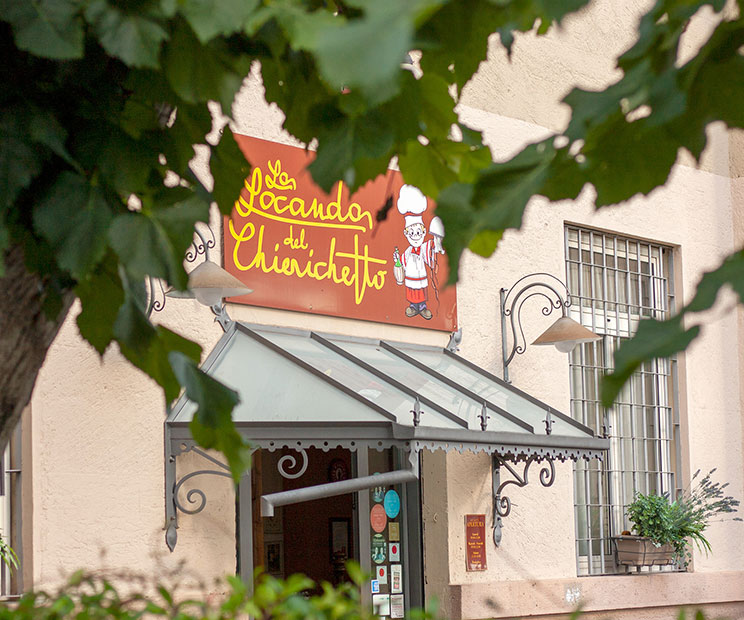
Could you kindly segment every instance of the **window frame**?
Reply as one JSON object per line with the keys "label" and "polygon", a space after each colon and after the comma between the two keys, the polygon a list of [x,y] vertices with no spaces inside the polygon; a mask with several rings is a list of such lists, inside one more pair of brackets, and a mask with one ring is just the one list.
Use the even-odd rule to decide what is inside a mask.
{"label": "window frame", "polygon": [[640,319],[650,317],[663,320],[674,312],[674,248],[665,244],[566,223],[564,231],[566,279],[571,301],[569,316],[601,336],[600,342],[582,344],[574,350],[569,361],[571,404],[571,415],[600,434],[607,432],[612,443],[605,462],[579,463],[574,467],[574,507],[577,571],[579,575],[615,574],[617,570],[612,553],[611,538],[630,528],[624,510],[637,491],[677,494],[680,469],[679,413],[677,393],[676,359],[658,359],[647,363],[631,378],[612,408],[603,408],[599,402],[599,381],[603,373],[611,368],[613,351],[634,332]]}

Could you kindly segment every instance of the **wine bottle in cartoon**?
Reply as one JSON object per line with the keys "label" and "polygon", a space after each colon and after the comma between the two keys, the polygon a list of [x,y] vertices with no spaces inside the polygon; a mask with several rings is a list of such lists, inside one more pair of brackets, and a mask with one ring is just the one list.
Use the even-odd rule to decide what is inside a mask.
{"label": "wine bottle in cartoon", "polygon": [[400,255],[398,247],[396,246],[394,251],[393,258],[394,259],[393,274],[397,284],[402,286],[404,279],[404,271],[403,266],[400,259]]}

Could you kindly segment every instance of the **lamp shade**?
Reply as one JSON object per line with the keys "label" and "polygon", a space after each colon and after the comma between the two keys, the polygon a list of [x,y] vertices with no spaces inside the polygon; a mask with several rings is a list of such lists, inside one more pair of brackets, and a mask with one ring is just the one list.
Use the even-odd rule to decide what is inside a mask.
{"label": "lamp shade", "polygon": [[207,306],[217,305],[226,297],[245,295],[252,292],[246,285],[212,261],[206,260],[189,273],[188,287],[200,303]]}
{"label": "lamp shade", "polygon": [[536,345],[555,345],[559,351],[567,353],[571,351],[577,344],[599,340],[601,337],[567,316],[563,316],[557,320],[531,344]]}

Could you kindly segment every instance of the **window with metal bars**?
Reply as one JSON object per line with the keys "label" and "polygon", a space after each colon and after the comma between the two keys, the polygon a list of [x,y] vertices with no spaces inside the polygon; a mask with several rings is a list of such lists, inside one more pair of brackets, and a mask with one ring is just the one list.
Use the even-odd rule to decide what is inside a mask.
{"label": "window with metal bars", "polygon": [[[20,499],[21,447],[21,424],[19,423],[13,433],[9,442],[0,451],[0,535],[7,545],[13,548],[18,557],[18,561],[22,563],[21,542],[21,503]],[[17,598],[21,591],[22,587],[21,567],[11,569],[7,563],[0,561],[0,600]]]}
{"label": "window with metal bars", "polygon": [[616,569],[610,538],[630,529],[624,510],[637,493],[676,494],[675,473],[678,469],[678,423],[673,386],[675,382],[675,360],[659,359],[646,363],[631,378],[612,407],[602,408],[599,391],[601,376],[612,367],[614,351],[635,332],[641,318],[665,319],[672,312],[674,300],[671,248],[649,242],[568,225],[565,230],[565,243],[567,282],[571,297],[570,316],[602,337],[600,341],[579,345],[570,356],[571,396],[571,415],[600,434],[607,432],[612,445],[605,461],[580,462],[575,466],[574,489],[578,571],[580,575],[614,573]]}

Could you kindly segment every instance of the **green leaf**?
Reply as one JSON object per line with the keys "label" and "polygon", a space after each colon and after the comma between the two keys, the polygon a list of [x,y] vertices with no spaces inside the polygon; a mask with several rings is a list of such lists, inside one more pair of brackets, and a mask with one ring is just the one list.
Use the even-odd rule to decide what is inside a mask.
{"label": "green leaf", "polygon": [[21,111],[12,108],[1,110],[0,115],[0,207],[7,208],[11,206],[21,190],[29,186],[34,178],[40,173],[42,161],[41,154],[34,147],[30,136],[27,130]]}
{"label": "green leaf", "polygon": [[164,73],[174,92],[188,103],[195,104],[215,100],[220,102],[225,113],[230,114],[233,100],[242,83],[243,76],[237,73],[232,63],[234,62],[222,43],[216,40],[203,46],[186,23],[179,23],[164,50],[162,61]]}
{"label": "green leaf", "polygon": [[195,154],[194,145],[206,143],[205,136],[212,130],[212,119],[206,104],[195,105],[181,104],[176,111],[175,121],[165,137],[163,148],[169,168],[181,176],[184,176],[191,160]]}
{"label": "green leaf", "polygon": [[685,349],[700,332],[700,327],[696,326],[685,330],[682,324],[682,315],[678,315],[667,321],[658,321],[651,319],[640,321],[637,333],[633,338],[623,343],[614,356],[614,369],[612,374],[604,376],[602,380],[602,402],[605,407],[610,407],[615,400],[622,387],[628,379],[641,365],[645,361],[657,358],[669,357]]}
{"label": "green leaf", "polygon": [[491,165],[491,151],[483,145],[472,145],[448,139],[432,140],[424,146],[417,140],[410,140],[406,145],[405,151],[398,156],[398,163],[405,182],[417,186],[428,196],[435,200],[442,189],[455,182],[472,183],[476,181],[484,170]]}
{"label": "green leaf", "polygon": [[729,284],[738,295],[740,303],[744,302],[744,250],[734,253],[725,259],[717,269],[705,273],[698,284],[693,298],[682,312],[701,312],[712,307],[721,288]]}
{"label": "green leaf", "polygon": [[108,131],[103,127],[100,137],[101,141],[98,145],[101,149],[98,154],[97,163],[101,173],[105,176],[107,183],[123,195],[142,192],[146,188],[148,180],[152,172],[159,166],[158,159],[159,152],[143,140],[134,139],[118,128],[112,128]]}
{"label": "green leaf", "polygon": [[456,173],[447,166],[440,153],[431,145],[424,146],[416,140],[411,140],[406,145],[405,151],[399,155],[399,164],[401,172],[405,181],[417,187],[426,195],[436,200],[441,190],[458,180]]}
{"label": "green leaf", "polygon": [[703,275],[698,285],[693,299],[676,315],[667,321],[645,320],[641,321],[637,332],[633,338],[625,342],[614,355],[614,373],[604,376],[602,384],[602,401],[605,406],[610,406],[631,374],[645,362],[658,358],[668,357],[685,349],[700,332],[700,326],[694,326],[685,330],[683,324],[684,317],[690,313],[700,312],[710,309],[713,305],[721,288],[729,284],[738,295],[740,302],[744,301],[744,250],[734,253],[725,259],[718,268]]}
{"label": "green leaf", "polygon": [[230,128],[226,126],[223,130],[220,142],[217,146],[211,147],[210,168],[214,181],[213,195],[221,212],[225,215],[230,215],[244,185],[245,180],[250,172],[250,166],[236,141]]}
{"label": "green leaf", "polygon": [[468,246],[469,249],[478,255],[486,257],[491,256],[496,249],[503,236],[503,231],[483,230],[475,235],[470,242]]}
{"label": "green leaf", "polygon": [[387,100],[397,93],[399,87],[396,78],[401,72],[400,65],[406,54],[412,47],[412,39],[416,21],[437,5],[439,1],[398,2],[394,0],[382,0],[368,1],[358,0],[348,4],[362,10],[349,12],[350,18],[342,14],[335,16],[323,8],[312,12],[303,12],[290,2],[275,3],[272,14],[285,31],[293,48],[305,50],[313,54],[320,74],[327,83],[337,91],[347,88],[360,91],[369,102],[379,102]]}
{"label": "green leaf", "polygon": [[56,260],[60,267],[67,270],[77,279],[83,279],[103,257],[107,243],[107,235],[112,216],[111,210],[100,188],[89,186],[85,177],[69,172],[63,172],[34,209],[33,218],[35,229],[48,240],[56,254]]}
{"label": "green leaf", "polygon": [[474,188],[472,184],[455,183],[444,189],[438,196],[436,212],[444,222],[446,233],[443,242],[449,262],[449,275],[448,284],[456,283],[458,276],[459,263],[463,250],[467,248],[473,236],[475,212],[473,206],[473,200]]}
{"label": "green leaf", "polygon": [[370,100],[383,101],[394,95],[397,90],[394,76],[401,71],[400,64],[407,53],[412,47],[416,3],[393,0],[378,0],[364,3],[364,17],[350,20],[344,27],[332,27],[319,30],[311,48],[315,56],[320,72],[330,85],[339,90],[345,87],[360,90]]}
{"label": "green leaf", "polygon": [[81,172],[78,165],[72,158],[66,149],[65,142],[67,138],[67,133],[51,111],[46,109],[41,109],[34,107],[31,111],[31,117],[29,121],[29,135],[32,141],[47,147],[66,162]]}
{"label": "green leaf", "polygon": [[198,221],[208,221],[208,205],[195,195],[189,199],[171,206],[146,211],[129,213],[117,216],[112,223],[110,231],[110,243],[131,275],[137,279],[143,279],[146,275],[162,278],[180,289],[186,288],[187,278],[182,264],[185,251],[193,238],[194,224]]}
{"label": "green leaf", "polygon": [[550,200],[555,201],[569,199],[576,199],[586,183],[586,177],[580,166],[575,159],[568,154],[568,148],[557,149],[549,166],[549,170],[544,183],[539,192]]}
{"label": "green leaf", "polygon": [[182,0],[179,4],[178,9],[188,22],[201,42],[205,44],[217,35],[229,35],[239,31],[258,5],[258,0]]}
{"label": "green leaf", "polygon": [[201,351],[200,346],[161,326],[155,328],[150,324],[141,307],[129,289],[127,289],[125,300],[119,311],[114,325],[113,332],[122,353],[129,361],[156,381],[164,390],[166,401],[169,403],[177,397],[181,387],[169,361],[169,355],[174,352],[179,352],[186,359],[198,362]]}
{"label": "green leaf", "polygon": [[497,29],[503,18],[503,10],[486,0],[481,0],[468,3],[467,11],[457,2],[447,3],[417,31],[415,48],[423,49],[421,66],[425,74],[435,73],[441,76],[449,83],[455,83],[460,90],[486,58],[488,43],[488,36]]}
{"label": "green leaf", "polygon": [[512,159],[504,163],[495,164],[481,174],[475,185],[474,202],[478,207],[477,219],[480,223],[480,228],[498,231],[510,228],[517,228],[521,226],[524,209],[532,196],[539,193],[546,181],[550,164],[555,154],[549,140],[528,146]]}
{"label": "green leaf", "polygon": [[240,481],[242,474],[250,465],[250,448],[233,423],[230,414],[239,401],[238,394],[217,381],[199,369],[194,361],[181,354],[174,352],[169,357],[173,370],[184,388],[186,396],[199,406],[190,425],[192,436],[203,448],[220,450],[226,457],[236,484]]}
{"label": "green leaf", "polygon": [[450,133],[452,126],[457,123],[457,116],[454,111],[455,102],[450,95],[448,85],[444,79],[435,75],[424,75],[416,82],[420,85],[421,93],[421,99],[420,118],[422,133],[431,139],[438,138],[446,138]]}
{"label": "green leaf", "polygon": [[12,25],[15,42],[18,48],[40,57],[64,60],[82,58],[84,34],[82,21],[79,16],[80,3],[75,0],[0,0],[0,16]]}
{"label": "green leaf", "polygon": [[596,206],[611,205],[626,200],[639,193],[647,194],[657,187],[665,183],[677,158],[678,143],[664,126],[653,126],[649,119],[641,119],[629,124],[623,118],[600,133],[595,132],[587,142],[582,152],[586,157],[586,163],[582,167],[597,191]]}
{"label": "green leaf", "polygon": [[[283,127],[294,136],[307,143],[316,137],[316,125],[313,110],[330,105],[340,97],[329,90],[315,70],[312,58],[308,52],[282,48],[279,56],[261,60],[262,81],[266,90],[266,101],[276,103],[285,113]],[[350,96],[342,95],[340,104]]]}
{"label": "green leaf", "polygon": [[118,262],[113,254],[109,253],[105,260],[99,264],[96,270],[87,277],[79,282],[76,288],[76,294],[81,301],[82,309],[77,318],[77,324],[81,335],[102,355],[114,337],[113,327],[120,308],[124,300],[124,290],[117,270]]}
{"label": "green leaf", "polygon": [[[365,170],[363,175],[357,167],[361,160],[381,160],[387,155],[387,161],[392,156],[391,149],[394,143],[393,129],[384,115],[378,110],[373,110],[363,117],[351,118],[328,110],[325,114],[325,126],[319,131],[318,138],[319,143],[315,160],[308,167],[314,180],[324,191],[329,192],[336,182],[342,180],[353,192],[363,179],[367,181],[369,172]],[[379,172],[383,172],[387,166],[383,165]]]}
{"label": "green leaf", "polygon": [[94,31],[101,44],[108,53],[120,59],[129,66],[159,68],[160,45],[169,36],[160,24],[140,14],[133,12],[125,12],[116,6],[112,6],[107,0],[92,0],[85,10],[86,19],[93,25]]}

